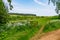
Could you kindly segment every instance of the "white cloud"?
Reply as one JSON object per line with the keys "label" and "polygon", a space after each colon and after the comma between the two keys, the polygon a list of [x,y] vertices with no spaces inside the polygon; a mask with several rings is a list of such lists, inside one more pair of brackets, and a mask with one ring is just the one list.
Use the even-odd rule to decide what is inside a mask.
{"label": "white cloud", "polygon": [[15,7],[12,11],[9,12],[21,13],[25,13],[36,14],[38,16],[50,16],[57,15],[54,10],[53,10],[49,8],[46,9],[46,8],[34,9],[35,8],[29,9],[20,8],[20,5],[19,7]]}
{"label": "white cloud", "polygon": [[33,1],[40,5],[45,6],[47,5],[43,3],[38,1],[39,0],[35,0]]}
{"label": "white cloud", "polygon": [[45,8],[41,9],[37,12],[38,14],[36,15],[41,16],[52,16],[57,15],[55,11],[51,9],[45,9],[47,8],[43,9]]}
{"label": "white cloud", "polygon": [[[12,11],[10,9],[10,12],[21,13],[31,13],[32,15],[32,13],[37,15],[40,16],[50,16],[57,15],[54,9],[56,8],[52,5],[49,5],[49,6],[43,3],[39,2],[39,6],[40,5],[44,6],[41,8],[25,8],[20,4],[18,2],[14,2],[12,3],[14,7]],[[35,2],[37,1],[35,0],[34,0]]]}

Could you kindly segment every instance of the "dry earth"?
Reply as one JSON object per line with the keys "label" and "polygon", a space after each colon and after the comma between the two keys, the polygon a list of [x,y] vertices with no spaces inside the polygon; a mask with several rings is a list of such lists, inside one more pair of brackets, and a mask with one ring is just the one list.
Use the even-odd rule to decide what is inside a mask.
{"label": "dry earth", "polygon": [[37,40],[60,40],[60,29],[58,30],[56,30],[45,34],[44,36],[40,37],[41,38]]}
{"label": "dry earth", "polygon": [[57,30],[50,32],[44,34],[42,35],[43,36],[39,35],[30,40],[60,40],[60,29],[58,30]]}

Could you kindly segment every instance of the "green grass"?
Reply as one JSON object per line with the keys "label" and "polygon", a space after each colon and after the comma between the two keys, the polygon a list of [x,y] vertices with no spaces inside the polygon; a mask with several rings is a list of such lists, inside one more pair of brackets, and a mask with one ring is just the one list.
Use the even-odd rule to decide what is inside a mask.
{"label": "green grass", "polygon": [[49,32],[55,30],[60,29],[60,21],[55,21],[57,22],[52,22],[48,24],[46,24],[44,29],[43,32]]}
{"label": "green grass", "polygon": [[[51,20],[56,20],[57,19],[57,17],[37,17],[37,16],[10,16],[10,18],[9,18],[10,20],[9,21],[11,21],[8,24],[3,26],[3,28],[0,27],[2,29],[6,31],[3,31],[0,33],[0,40],[29,40],[31,37],[33,37],[35,33],[36,34],[44,24],[45,25],[45,27],[44,29],[43,32],[49,32],[49,31],[56,30],[56,29],[59,29],[60,27],[59,26],[60,26],[60,22],[53,22],[53,23],[46,24],[47,22]],[[16,25],[21,22],[24,23],[25,25]],[[27,22],[30,22],[30,24],[28,24]],[[24,21],[27,21],[26,23]],[[10,23],[13,25],[10,25]],[[9,24],[10,26],[8,26]],[[15,24],[15,23],[17,23]],[[46,24],[46,25],[45,24]]]}
{"label": "green grass", "polygon": [[[18,23],[17,21],[15,25],[14,21],[12,24],[11,22],[12,25],[8,26],[10,24],[9,22],[8,25],[5,25],[5,29],[1,28],[1,29],[5,30],[0,33],[1,38],[0,36],[1,39],[0,40],[28,40],[40,29],[41,25],[36,24],[36,27],[34,23],[37,23],[34,21],[31,22],[33,23],[22,25],[18,25]],[[4,26],[3,25],[3,27],[4,27]]]}

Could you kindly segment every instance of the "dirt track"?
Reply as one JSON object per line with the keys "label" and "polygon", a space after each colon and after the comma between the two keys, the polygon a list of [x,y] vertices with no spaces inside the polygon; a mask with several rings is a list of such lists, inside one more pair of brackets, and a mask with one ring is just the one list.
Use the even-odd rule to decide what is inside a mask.
{"label": "dirt track", "polygon": [[[41,26],[43,27],[38,31],[39,32],[35,34],[34,37],[33,37],[29,40],[36,40],[40,38],[40,36],[39,36],[42,32],[45,26]],[[37,34],[37,35],[36,36],[36,34]]]}
{"label": "dirt track", "polygon": [[37,37],[31,40],[60,40],[60,29],[58,30],[57,30],[50,32],[44,34],[43,36],[39,35],[41,37],[35,36]]}
{"label": "dirt track", "polygon": [[57,30],[47,33],[39,39],[37,40],[60,40],[60,29],[58,30]]}
{"label": "dirt track", "polygon": [[[46,33],[41,34],[45,26],[46,25],[42,26],[42,27],[36,35],[29,40],[60,40],[60,29],[53,31]],[[45,23],[48,24],[50,22]],[[54,20],[54,22],[55,22],[55,21]]]}
{"label": "dirt track", "polygon": [[[45,26],[44,24],[39,31],[34,35],[35,36],[30,39],[31,40],[38,40],[39,39],[42,32]],[[50,22],[45,23],[48,24]]]}

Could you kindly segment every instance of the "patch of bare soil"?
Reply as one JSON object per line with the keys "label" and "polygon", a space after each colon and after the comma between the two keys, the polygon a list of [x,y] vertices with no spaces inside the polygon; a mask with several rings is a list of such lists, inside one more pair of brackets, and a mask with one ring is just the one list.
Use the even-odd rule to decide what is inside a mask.
{"label": "patch of bare soil", "polygon": [[60,29],[58,30],[57,30],[47,33],[41,37],[39,37],[41,38],[37,40],[60,40]]}
{"label": "patch of bare soil", "polygon": [[40,37],[41,38],[37,40],[60,40],[60,29],[58,30],[56,30],[45,34],[44,36]]}
{"label": "patch of bare soil", "polygon": [[36,36],[30,40],[60,40],[60,29],[58,30],[56,30],[51,32],[45,33],[41,35]]}

